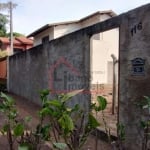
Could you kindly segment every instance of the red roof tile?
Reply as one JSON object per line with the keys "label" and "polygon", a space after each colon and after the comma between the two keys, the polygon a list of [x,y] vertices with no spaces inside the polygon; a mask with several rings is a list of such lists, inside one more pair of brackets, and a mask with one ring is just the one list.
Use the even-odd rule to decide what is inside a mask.
{"label": "red roof tile", "polygon": [[[23,45],[21,44],[29,45],[33,45],[33,40],[29,39],[25,37],[15,37],[13,41],[14,45]],[[9,38],[4,37],[0,37],[0,40],[2,43],[9,44],[10,42]]]}
{"label": "red roof tile", "polygon": [[24,44],[27,44],[32,45],[33,44],[33,40],[29,39],[25,37],[16,37],[15,39],[19,41]]}
{"label": "red roof tile", "polygon": [[3,43],[8,44],[10,43],[9,38],[4,37],[0,37],[0,41]]}

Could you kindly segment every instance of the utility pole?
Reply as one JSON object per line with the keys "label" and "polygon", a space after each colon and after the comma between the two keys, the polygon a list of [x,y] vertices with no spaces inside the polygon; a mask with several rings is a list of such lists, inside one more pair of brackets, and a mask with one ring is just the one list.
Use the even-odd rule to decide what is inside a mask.
{"label": "utility pole", "polygon": [[13,5],[11,1],[9,3],[9,7],[10,21],[10,55],[13,55],[14,50],[13,49],[13,15],[12,17]]}
{"label": "utility pole", "polygon": [[9,15],[10,29],[10,55],[14,54],[13,53],[13,8],[14,8],[18,5],[16,4],[11,1],[10,1],[6,3],[0,3],[0,10],[8,10],[9,11]]}
{"label": "utility pole", "polygon": [[8,4],[8,7],[10,19],[10,53],[8,54],[7,61],[7,90],[9,93],[10,89],[9,82],[10,84],[9,80],[10,82],[9,71],[9,67],[10,69],[9,64],[9,56],[13,55],[13,28],[12,13],[12,4],[11,0]]}
{"label": "utility pole", "polygon": [[18,5],[11,2],[13,1],[11,1],[7,3],[0,3],[0,10],[8,10],[9,11],[10,23],[10,53],[8,54],[7,61],[7,90],[10,91],[9,84],[9,56],[12,55],[13,55],[13,14],[12,16],[13,12],[12,14],[13,8],[14,8]]}

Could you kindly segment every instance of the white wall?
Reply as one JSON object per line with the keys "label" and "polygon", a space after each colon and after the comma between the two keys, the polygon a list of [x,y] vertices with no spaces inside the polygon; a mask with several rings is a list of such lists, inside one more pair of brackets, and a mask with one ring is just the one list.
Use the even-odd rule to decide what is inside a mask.
{"label": "white wall", "polygon": [[111,18],[108,14],[101,14],[100,19],[100,21],[103,21],[108,19]]}
{"label": "white wall", "polygon": [[98,14],[94,16],[86,19],[80,22],[67,24],[62,25],[58,25],[51,27],[48,29],[38,34],[34,37],[34,46],[36,46],[42,44],[42,38],[46,37],[44,36],[49,36],[49,40],[55,39],[67,34],[75,31],[80,29],[94,24],[107,19],[111,17],[110,16],[106,14],[101,14],[103,15]]}
{"label": "white wall", "polygon": [[112,61],[111,54],[114,54],[117,58],[118,60],[119,46],[119,32],[118,28],[115,29],[111,30],[101,33],[101,36],[99,33],[100,39],[98,40],[96,40],[95,36],[97,37],[97,35],[92,35],[94,36],[91,39],[91,70],[92,84],[96,84],[97,82],[103,84],[107,84],[112,82],[112,74],[109,73],[113,71],[108,71],[108,67],[110,69],[111,67],[107,65],[110,65]]}
{"label": "white wall", "polygon": [[95,16],[94,16],[82,21],[81,23],[80,21],[80,23],[82,27],[83,28],[89,26],[90,26],[99,22],[100,22],[100,15],[99,14]]}
{"label": "white wall", "polygon": [[42,44],[42,38],[47,37],[45,36],[49,36],[49,40],[52,40],[54,37],[54,31],[53,27],[50,28],[44,31],[39,34],[37,34],[34,38],[34,46],[36,46]]}
{"label": "white wall", "polygon": [[55,39],[62,36],[75,31],[80,29],[81,28],[80,24],[74,23],[72,24],[62,25],[58,25],[54,27],[54,39]]}
{"label": "white wall", "polygon": [[94,16],[89,18],[77,23],[62,25],[58,25],[54,27],[54,39],[67,34],[73,32],[82,28],[90,26],[99,22],[100,22],[102,16],[102,20],[105,20],[111,17],[107,15],[100,15],[98,14]]}

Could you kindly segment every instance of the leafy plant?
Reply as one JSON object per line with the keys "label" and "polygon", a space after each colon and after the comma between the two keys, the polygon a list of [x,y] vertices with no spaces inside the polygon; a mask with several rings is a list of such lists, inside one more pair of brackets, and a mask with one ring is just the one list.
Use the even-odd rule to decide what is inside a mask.
{"label": "leafy plant", "polygon": [[80,108],[79,104],[77,104],[72,107],[70,107],[67,105],[71,98],[82,91],[71,92],[67,94],[61,94],[52,99],[49,99],[49,90],[44,90],[40,92],[40,95],[42,106],[38,113],[39,115],[39,122],[36,127],[32,130],[26,128],[26,124],[32,119],[29,117],[24,118],[22,122],[18,120],[18,112],[16,108],[14,100],[10,97],[3,93],[1,93],[1,97],[4,99],[0,105],[0,111],[3,112],[7,119],[6,123],[3,126],[1,132],[7,135],[9,144],[10,150],[14,150],[14,141],[18,142],[18,150],[35,150],[40,149],[38,146],[45,143],[45,141],[49,142],[51,146],[54,149],[62,150],[66,149],[73,150],[77,150],[81,149],[83,145],[86,141],[90,133],[97,128],[100,124],[94,116],[92,110],[96,111],[98,113],[100,110],[103,114],[103,111],[106,107],[107,103],[106,99],[100,96],[97,99],[97,104],[91,104],[91,112],[86,112]]}
{"label": "leafy plant", "polygon": [[[106,135],[107,133],[108,140],[110,143],[110,131],[108,127],[107,126],[105,119],[104,112],[102,112],[106,109],[107,105],[107,101],[104,97],[100,96],[97,96],[97,103],[99,104],[93,103],[91,106],[92,111],[95,111],[96,116],[96,120],[98,117],[98,113],[101,112],[102,116],[102,118],[105,129]],[[97,129],[96,132],[96,150],[98,149],[97,144],[98,144],[97,133]]]}
{"label": "leafy plant", "polygon": [[17,142],[18,142],[19,146],[19,149],[21,150],[22,147],[22,150],[26,148],[26,149],[30,150],[34,150],[32,149],[31,149],[33,142],[34,141],[30,142],[31,138],[30,131],[29,134],[26,130],[25,123],[29,122],[30,121],[30,117],[23,118],[25,119],[21,121],[20,122],[19,116],[18,118],[19,113],[16,108],[15,102],[12,98],[5,94],[1,92],[0,98],[1,96],[2,100],[2,101],[0,105],[0,110],[5,116],[5,120],[6,120],[1,130],[0,131],[2,134],[7,136],[9,147],[10,150],[14,150],[14,143]]}
{"label": "leafy plant", "polygon": [[125,149],[123,143],[125,140],[125,126],[121,123],[117,123],[117,127],[118,137],[117,141],[114,141],[110,144],[112,144],[114,150],[124,150]]}
{"label": "leafy plant", "polygon": [[125,139],[125,127],[122,123],[118,123],[117,125],[118,137],[120,141],[124,141]]}
{"label": "leafy plant", "polygon": [[15,138],[12,137],[17,136],[15,137],[20,136],[23,134],[24,127],[23,124],[17,123],[17,117],[18,113],[15,107],[15,103],[13,99],[12,98],[8,96],[3,93],[1,93],[1,98],[3,98],[3,100],[1,104],[0,105],[0,111],[4,113],[6,118],[6,121],[1,130],[2,135],[3,134],[6,134],[8,139],[9,145],[10,150],[13,150],[13,145],[15,141]]}
{"label": "leafy plant", "polygon": [[[49,139],[52,143],[55,148],[58,148],[58,145],[60,146],[62,144],[57,144],[58,143],[66,143],[64,144],[62,149],[66,146],[71,150],[76,150],[81,148],[87,139],[88,135],[97,127],[100,125],[93,115],[91,114],[93,113],[89,113],[88,116],[85,116],[85,112],[81,109],[79,105],[77,104],[71,108],[67,106],[67,102],[75,95],[80,91],[72,93],[64,94],[59,95],[57,98],[51,100],[47,99],[49,92],[45,90],[41,92],[42,108],[39,113],[40,114],[41,122],[39,129],[41,129],[45,128],[44,119],[48,117],[50,121],[48,121],[50,126],[48,130],[49,130],[49,134],[47,135],[47,139]],[[45,136],[43,132],[40,132],[43,130],[39,130],[40,135],[41,134],[43,138]],[[88,120],[87,124],[86,120]]]}
{"label": "leafy plant", "polygon": [[147,110],[148,114],[148,117],[145,117],[145,119],[142,118],[140,121],[140,126],[143,130],[144,138],[143,136],[142,145],[142,150],[146,150],[149,149],[148,144],[148,142],[150,138],[150,97],[148,96],[144,96],[144,99],[136,104],[138,106],[143,110]]}

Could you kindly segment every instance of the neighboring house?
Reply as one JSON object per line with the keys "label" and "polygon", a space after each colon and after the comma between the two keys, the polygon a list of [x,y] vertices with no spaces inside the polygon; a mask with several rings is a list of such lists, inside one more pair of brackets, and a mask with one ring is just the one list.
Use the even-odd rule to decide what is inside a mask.
{"label": "neighboring house", "polygon": [[79,20],[75,21],[61,22],[59,23],[47,24],[44,26],[38,29],[26,37],[34,37],[34,46],[36,46],[42,44],[42,42],[45,42],[45,40],[49,40],[49,41],[60,37],[70,33],[86,27],[94,24],[105,20],[117,15],[112,11],[110,10],[106,11],[99,11],[92,14]]}
{"label": "neighboring house", "polygon": [[[25,37],[15,37],[13,41],[13,43],[14,53],[23,51],[27,50],[33,46],[33,40],[29,39]],[[0,50],[4,51],[6,50],[9,55],[10,49],[10,42],[9,38],[4,37],[0,37]]]}
{"label": "neighboring house", "polygon": [[[5,80],[7,75],[7,61],[6,59],[9,54],[10,56],[10,42],[9,38],[4,37],[0,37],[0,80]],[[14,50],[14,54],[19,52],[27,50],[33,46],[33,40],[29,39],[25,37],[15,37],[13,43]]]}
{"label": "neighboring house", "polygon": [[[94,84],[112,84],[112,79],[113,79],[112,75],[113,71],[113,69],[112,71],[113,61],[111,57],[111,54],[115,55],[118,60],[119,42],[119,31],[116,27],[116,29],[93,35],[91,38],[91,83]],[[27,36],[29,37],[33,37],[34,39],[34,46],[36,46],[49,41],[53,40],[70,33],[78,30],[92,25],[106,20],[111,18],[112,17],[116,16],[116,15],[113,11],[109,10],[107,11],[99,11],[81,19],[76,21],[65,22],[50,24],[48,24],[40,28],[29,35]],[[116,68],[116,73],[117,71],[117,66]]]}

